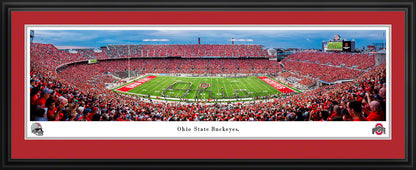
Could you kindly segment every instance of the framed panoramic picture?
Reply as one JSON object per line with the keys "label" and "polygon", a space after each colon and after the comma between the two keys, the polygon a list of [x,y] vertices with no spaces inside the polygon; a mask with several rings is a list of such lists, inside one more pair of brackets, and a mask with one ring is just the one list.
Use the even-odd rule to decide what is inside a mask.
{"label": "framed panoramic picture", "polygon": [[351,168],[380,167],[392,166],[413,169],[414,113],[414,50],[411,45],[414,41],[413,1],[399,2],[357,2],[353,4],[335,2],[331,5],[319,3],[293,8],[300,4],[279,2],[247,3],[231,2],[227,5],[216,3],[149,3],[139,2],[79,4],[69,2],[65,4],[51,3],[54,8],[41,8],[42,3],[19,4],[10,2],[3,3],[5,31],[3,42],[5,81],[4,92],[3,136],[4,143],[3,166],[11,168],[21,166],[39,167],[62,166],[75,168],[84,166],[118,168],[126,167],[193,168],[201,167],[210,168],[238,167],[259,168],[304,168],[309,167],[332,168],[347,166]]}

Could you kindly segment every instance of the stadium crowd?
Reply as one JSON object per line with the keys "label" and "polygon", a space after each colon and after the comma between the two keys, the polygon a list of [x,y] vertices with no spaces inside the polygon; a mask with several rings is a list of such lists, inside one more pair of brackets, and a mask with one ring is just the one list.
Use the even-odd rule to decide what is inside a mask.
{"label": "stadium crowd", "polygon": [[188,45],[107,45],[105,52],[110,56],[123,58],[130,57],[160,57],[177,56],[181,56],[184,58],[188,58],[209,57],[207,56],[216,57],[268,57],[269,55],[265,49],[263,49],[261,45],[244,45],[238,44],[234,45],[200,44],[190,44]]}
{"label": "stadium crowd", "polygon": [[364,72],[358,70],[345,68],[341,68],[313,63],[304,62],[288,60],[285,59],[281,61],[285,65],[284,69],[292,72],[300,74],[304,76],[309,76],[328,82],[333,82],[337,80],[342,80],[353,79],[357,77]]}
{"label": "stadium crowd", "polygon": [[[70,65],[63,68],[57,73],[54,69],[61,64],[81,60],[78,54],[64,54],[51,45],[43,44],[32,44],[31,51],[30,94],[31,120],[42,121],[363,121],[367,120],[374,121],[382,121],[386,119],[386,68],[384,64],[356,76],[353,82],[324,86],[320,88],[302,93],[274,98],[270,97],[258,101],[226,103],[212,103],[200,102],[192,103],[180,102],[148,101],[145,96],[136,97],[113,92],[105,88],[104,82],[111,82],[120,81],[109,74],[126,68],[125,62],[115,61],[108,61],[90,65],[84,64]],[[131,61],[133,68],[143,68],[147,71],[153,70],[157,72],[166,68],[174,70],[192,68],[203,72],[211,62],[210,60],[189,60],[179,61],[172,59],[161,61],[155,59],[137,62]],[[237,71],[253,71],[253,67],[261,67],[261,61],[236,63],[241,70]],[[223,59],[225,60],[212,60],[212,65],[216,66],[222,62],[224,68],[229,68],[229,64],[235,61]],[[286,61],[285,68],[290,67],[289,63],[294,61]],[[296,66],[304,66],[307,72],[309,67],[300,64]],[[178,67],[169,64],[183,64]],[[160,62],[163,66],[156,68]]]}
{"label": "stadium crowd", "polygon": [[297,74],[296,74],[289,72],[285,71],[287,72],[280,72],[279,71],[278,76],[285,81],[290,82],[294,82],[307,87],[314,85],[316,82],[317,81],[313,79],[308,76],[304,76],[304,77]]}
{"label": "stadium crowd", "polygon": [[374,56],[375,58],[374,54],[369,54],[347,53],[336,53],[314,52],[301,52],[299,53],[295,53],[290,55],[286,58],[287,60],[302,61],[306,61],[310,63],[326,64],[330,64],[336,66],[342,65],[343,63],[346,67],[350,67],[357,66],[358,69],[367,69],[373,67],[375,63]]}
{"label": "stadium crowd", "polygon": [[304,78],[302,79],[298,82],[298,83],[305,86],[310,86],[316,83],[317,82],[312,79],[308,78]]}
{"label": "stadium crowd", "polygon": [[167,58],[165,59],[133,59],[129,61],[127,60],[111,60],[104,62],[99,62],[93,65],[88,65],[91,69],[108,70],[108,72],[124,71],[130,67],[130,69],[140,73],[172,73],[201,74],[205,73],[212,74],[231,74],[242,73],[246,74],[265,73],[276,73],[277,71],[275,62],[265,59],[177,59]]}

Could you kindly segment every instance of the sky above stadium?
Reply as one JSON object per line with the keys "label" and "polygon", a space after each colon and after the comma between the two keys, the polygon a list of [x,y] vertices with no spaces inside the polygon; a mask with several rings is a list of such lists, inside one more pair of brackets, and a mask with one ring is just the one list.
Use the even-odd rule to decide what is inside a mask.
{"label": "sky above stadium", "polygon": [[[333,39],[336,34],[340,35],[342,39],[351,40],[356,40],[356,48],[360,48],[375,43],[386,43],[385,30],[35,30],[35,35],[34,42],[52,44],[60,48],[94,48],[111,44],[198,44],[198,36],[201,40],[201,44],[231,44],[231,38],[243,40],[241,41],[235,41],[235,44],[259,44],[269,48],[291,48],[314,49],[320,49],[322,40]],[[152,39],[158,39],[153,42]]]}

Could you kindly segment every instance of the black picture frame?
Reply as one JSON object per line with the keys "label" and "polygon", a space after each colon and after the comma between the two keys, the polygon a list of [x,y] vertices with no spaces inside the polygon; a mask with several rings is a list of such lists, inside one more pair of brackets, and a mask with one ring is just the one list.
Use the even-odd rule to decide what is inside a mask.
{"label": "black picture frame", "polygon": [[[20,168],[24,169],[67,168],[80,168],[91,167],[99,169],[108,168],[112,169],[121,168],[172,168],[183,169],[210,168],[226,169],[230,168],[241,169],[245,168],[252,169],[286,169],[329,168],[364,169],[368,168],[377,169],[415,169],[415,153],[414,149],[415,137],[415,83],[415,25],[415,0],[384,0],[344,0],[334,1],[320,0],[308,1],[304,0],[290,1],[212,1],[185,1],[175,2],[153,1],[149,2],[143,1],[123,1],[113,2],[79,1],[73,0],[71,1],[1,1],[2,31],[1,83],[1,110],[1,138],[2,144],[1,167],[7,169]],[[346,11],[404,11],[406,15],[406,106],[406,159],[367,159],[363,160],[353,159],[346,160],[314,159],[281,159],[277,160],[273,159],[211,159],[189,159],[185,160],[179,159],[152,159],[136,160],[130,159],[124,160],[72,159],[68,160],[54,159],[23,159],[11,159],[11,106],[11,55],[11,11],[42,11],[99,11],[128,10],[157,11],[163,10],[176,11],[235,11],[239,10],[250,11]]]}

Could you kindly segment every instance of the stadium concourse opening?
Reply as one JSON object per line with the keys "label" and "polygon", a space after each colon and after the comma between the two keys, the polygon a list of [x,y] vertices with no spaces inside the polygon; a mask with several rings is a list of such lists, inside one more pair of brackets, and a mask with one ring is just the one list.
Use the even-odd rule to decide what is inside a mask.
{"label": "stadium concourse opening", "polygon": [[[385,120],[386,62],[375,62],[377,55],[366,53],[340,53],[300,51],[289,55],[279,62],[262,45],[228,45],[220,44],[214,45],[200,44],[178,45],[107,45],[100,50],[86,49],[71,52],[59,50],[52,44],[30,43],[30,78],[31,120],[89,120],[148,121],[191,121],[195,120],[206,121],[235,121],[328,120],[352,120],[357,117],[372,120]],[[352,101],[359,101],[363,106],[362,116],[347,108]]]}

